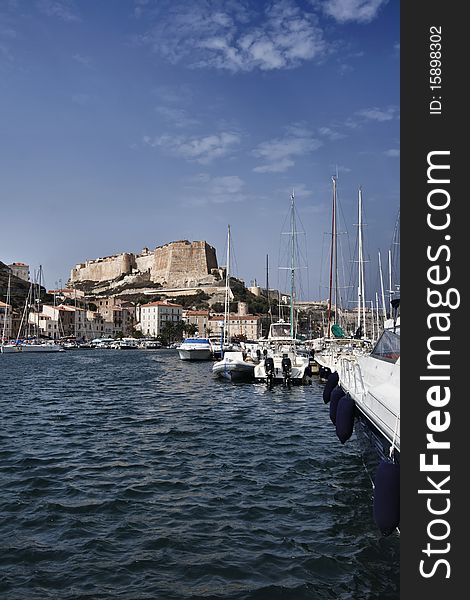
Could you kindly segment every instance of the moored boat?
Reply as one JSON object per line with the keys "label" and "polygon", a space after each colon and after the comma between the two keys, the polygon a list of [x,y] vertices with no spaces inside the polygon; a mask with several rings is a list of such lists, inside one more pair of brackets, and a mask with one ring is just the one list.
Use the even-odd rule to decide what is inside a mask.
{"label": "moored boat", "polygon": [[180,360],[194,361],[199,360],[209,360],[211,357],[211,345],[208,338],[186,338],[177,348]]}
{"label": "moored boat", "polygon": [[212,370],[214,375],[235,382],[249,382],[253,381],[254,377],[255,362],[242,351],[227,351],[224,354],[222,359],[214,364]]}

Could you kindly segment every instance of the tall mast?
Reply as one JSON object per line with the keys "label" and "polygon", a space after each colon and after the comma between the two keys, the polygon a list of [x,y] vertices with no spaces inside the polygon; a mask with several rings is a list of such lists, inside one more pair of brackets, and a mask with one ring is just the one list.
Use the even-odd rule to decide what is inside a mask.
{"label": "tall mast", "polygon": [[272,324],[272,316],[271,303],[269,291],[269,256],[267,253],[266,258],[266,292],[268,304],[268,313],[270,316],[270,320]]}
{"label": "tall mast", "polygon": [[380,326],[379,323],[379,306],[378,297],[378,293],[376,290],[376,317],[377,333],[377,337],[379,337]]}
{"label": "tall mast", "polygon": [[[4,315],[4,319],[2,335],[2,345],[5,341],[6,330],[8,315],[8,310],[9,304],[11,300],[11,273],[9,273],[8,278],[8,283],[6,299],[6,303]],[[10,327],[9,338],[11,335],[11,329]]]}
{"label": "tall mast", "polygon": [[379,268],[380,279],[381,289],[381,294],[382,304],[383,316],[385,320],[387,317],[386,313],[385,298],[383,280],[383,278],[381,260],[381,255],[379,250],[378,254]]}
{"label": "tall mast", "polygon": [[[335,238],[336,220],[336,179],[333,175],[332,179],[333,185],[332,216],[331,235],[330,260],[329,290],[327,330],[327,337],[330,338],[331,316],[333,288],[333,268],[336,258],[336,242]],[[335,276],[336,292],[337,290],[337,280]]]}
{"label": "tall mast", "polygon": [[226,277],[225,302],[224,303],[224,316],[223,339],[224,344],[229,342],[229,320],[230,298],[230,225],[228,225],[227,244],[227,254]]}
{"label": "tall mast", "polygon": [[292,340],[294,337],[294,305],[295,283],[295,218],[294,205],[295,199],[294,192],[293,190],[291,197],[291,292],[290,315],[290,333]]}
{"label": "tall mast", "polygon": [[391,254],[391,250],[388,251],[388,255],[389,285],[389,300],[390,316],[392,317],[393,313],[392,308],[392,297],[393,293],[392,286],[392,275]]}
{"label": "tall mast", "polygon": [[359,267],[358,276],[359,281],[358,290],[358,328],[361,324],[361,311],[362,313],[362,327],[363,335],[366,335],[365,304],[365,293],[364,272],[363,249],[362,215],[362,189],[360,186],[358,196],[358,269]]}

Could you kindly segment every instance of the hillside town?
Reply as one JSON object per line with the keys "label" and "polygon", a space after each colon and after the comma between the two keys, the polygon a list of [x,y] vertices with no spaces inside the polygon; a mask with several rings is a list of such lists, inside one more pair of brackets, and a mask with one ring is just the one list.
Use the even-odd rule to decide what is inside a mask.
{"label": "hillside town", "polygon": [[[87,261],[72,268],[68,286],[46,290],[41,284],[39,271],[32,271],[30,266],[22,262],[0,263],[0,335],[4,340],[36,337],[55,341],[72,340],[83,343],[98,339],[143,338],[157,339],[166,346],[187,336],[218,337],[224,322],[225,267],[218,267],[215,249],[204,242],[178,241],[157,248],[153,252],[145,248],[140,255],[124,254]],[[230,320],[232,337],[241,340],[256,340],[264,336],[273,321],[288,315],[290,295],[279,290],[259,286],[256,281],[249,287],[240,279],[230,278]],[[298,331],[305,339],[323,335],[327,309],[327,301],[298,302]],[[354,311],[342,311],[343,322],[350,320],[352,328],[356,318]]]}

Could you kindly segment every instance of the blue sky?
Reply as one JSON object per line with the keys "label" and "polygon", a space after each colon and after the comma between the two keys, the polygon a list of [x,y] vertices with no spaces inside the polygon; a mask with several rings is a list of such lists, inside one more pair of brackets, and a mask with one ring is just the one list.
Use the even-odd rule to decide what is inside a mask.
{"label": "blue sky", "polygon": [[302,274],[304,297],[327,298],[327,238],[331,217],[331,176],[338,170],[338,197],[349,244],[354,248],[358,185],[363,188],[366,247],[371,259],[369,280],[375,284],[377,249],[387,252],[391,242],[399,205],[399,1],[391,0],[168,1],[160,0],[3,0],[0,4],[0,197],[1,205],[0,260],[42,264],[49,288],[61,279],[65,284],[72,266],[87,259],[154,246],[181,239],[204,239],[217,248],[220,265],[225,262],[227,224],[231,224],[236,274],[246,281],[265,281],[266,254],[270,254],[270,283],[275,287],[282,227],[289,208],[289,194],[294,187],[298,213],[304,227],[308,274]]}

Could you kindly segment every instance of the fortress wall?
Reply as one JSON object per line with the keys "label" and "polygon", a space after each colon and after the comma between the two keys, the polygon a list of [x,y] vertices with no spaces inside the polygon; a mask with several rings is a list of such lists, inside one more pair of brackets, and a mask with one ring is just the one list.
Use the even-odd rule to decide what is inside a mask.
{"label": "fortress wall", "polygon": [[82,281],[93,281],[97,282],[116,279],[122,275],[130,273],[135,263],[133,254],[124,253],[119,255],[88,261],[84,264],[78,265],[71,271],[71,283]]}
{"label": "fortress wall", "polygon": [[133,270],[143,273],[150,272],[150,281],[161,284],[165,283],[171,286],[185,286],[211,276],[211,270],[218,267],[215,249],[204,241],[197,241],[191,242],[185,240],[174,242],[161,246],[150,252],[146,251],[139,255],[124,253],[119,255],[91,260],[72,269],[70,283],[87,281],[100,282],[111,281],[123,275],[131,274]]}
{"label": "fortress wall", "polygon": [[135,258],[136,268],[139,272],[144,273],[148,271],[152,272],[155,256],[153,252],[147,254],[137,255]]}
{"label": "fortress wall", "polygon": [[[169,268],[170,275],[182,276],[200,277],[210,274],[211,268],[216,268],[217,264],[215,256],[215,250],[203,241],[196,241],[191,243],[185,241],[181,242],[176,242],[172,244]],[[209,265],[208,258],[211,255],[211,262]],[[212,250],[212,253],[208,250]]]}

